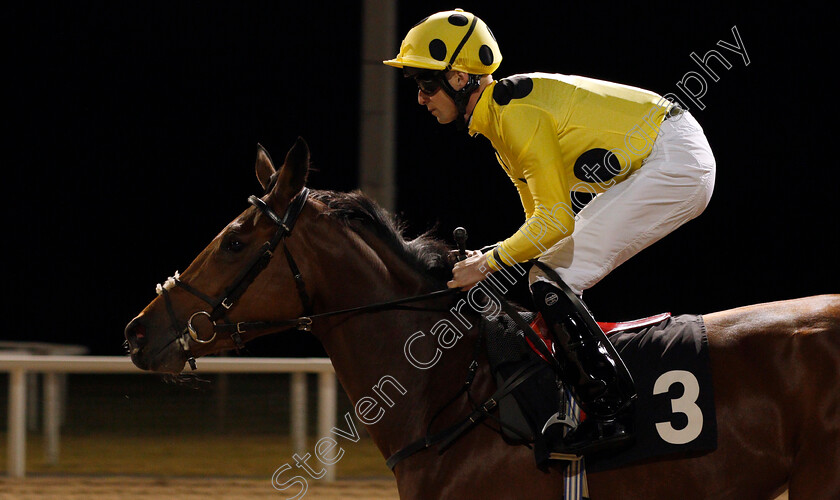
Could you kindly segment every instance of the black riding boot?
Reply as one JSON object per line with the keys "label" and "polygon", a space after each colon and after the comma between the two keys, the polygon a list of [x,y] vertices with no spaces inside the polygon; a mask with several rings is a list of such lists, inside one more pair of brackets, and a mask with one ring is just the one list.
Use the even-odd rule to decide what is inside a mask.
{"label": "black riding boot", "polygon": [[[633,404],[636,394],[632,378],[615,350],[581,301],[563,284],[559,288],[545,281],[536,281],[531,287],[535,303],[542,314],[554,338],[555,344],[555,356],[561,368],[561,376],[587,417],[579,426],[562,437],[558,436],[547,436],[557,443],[554,451],[565,454],[586,455],[630,445],[633,438]],[[545,430],[547,435],[562,432],[550,427]]]}

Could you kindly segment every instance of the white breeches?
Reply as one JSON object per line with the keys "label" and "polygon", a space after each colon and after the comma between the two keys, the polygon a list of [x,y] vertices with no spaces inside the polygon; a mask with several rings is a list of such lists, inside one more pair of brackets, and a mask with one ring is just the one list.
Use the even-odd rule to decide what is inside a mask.
{"label": "white breeches", "polygon": [[[663,122],[651,153],[645,160],[642,167],[625,180],[597,196],[579,212],[573,233],[543,253],[539,260],[553,267],[572,290],[578,295],[598,282],[614,269],[642,250],[702,213],[708,204],[713,191],[715,178],[715,160],[701,126],[690,113],[685,112]],[[535,266],[531,273],[530,283],[546,277]]]}

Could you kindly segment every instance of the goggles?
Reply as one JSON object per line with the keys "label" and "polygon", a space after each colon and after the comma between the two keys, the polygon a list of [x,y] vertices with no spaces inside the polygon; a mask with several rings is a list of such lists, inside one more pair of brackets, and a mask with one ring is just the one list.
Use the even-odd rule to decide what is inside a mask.
{"label": "goggles", "polygon": [[428,96],[431,96],[437,93],[440,89],[442,84],[438,77],[421,77],[417,76],[419,77],[415,77],[415,81],[418,85],[419,91]]}
{"label": "goggles", "polygon": [[419,91],[428,96],[432,96],[438,92],[443,84],[442,80],[445,78],[445,73],[440,71],[433,71],[425,70],[419,71],[406,68],[405,76],[414,79],[419,89]]}

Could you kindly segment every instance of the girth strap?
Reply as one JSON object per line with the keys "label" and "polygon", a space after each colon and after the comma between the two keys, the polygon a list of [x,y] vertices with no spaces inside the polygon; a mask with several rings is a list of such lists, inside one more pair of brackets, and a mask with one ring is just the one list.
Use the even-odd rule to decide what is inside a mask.
{"label": "girth strap", "polygon": [[462,435],[474,426],[487,418],[496,407],[501,399],[509,394],[522,383],[543,368],[543,362],[535,360],[521,367],[515,372],[481,405],[476,408],[464,419],[433,435],[427,435],[411,443],[395,453],[387,459],[386,464],[391,470],[401,461],[418,452],[435,445],[440,445],[437,452],[442,453]]}

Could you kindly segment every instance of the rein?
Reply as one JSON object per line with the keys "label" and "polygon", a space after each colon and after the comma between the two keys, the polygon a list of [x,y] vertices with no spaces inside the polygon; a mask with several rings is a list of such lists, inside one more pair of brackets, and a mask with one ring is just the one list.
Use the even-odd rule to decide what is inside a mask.
{"label": "rein", "polygon": [[428,300],[454,295],[461,290],[455,289],[444,289],[425,294],[345,309],[310,315],[286,320],[229,323],[225,324],[215,325],[215,333],[242,333],[255,330],[279,330],[295,328],[302,331],[310,331],[313,320],[342,315],[377,312],[383,310],[428,310],[423,308],[413,307],[398,307],[403,304]]}

